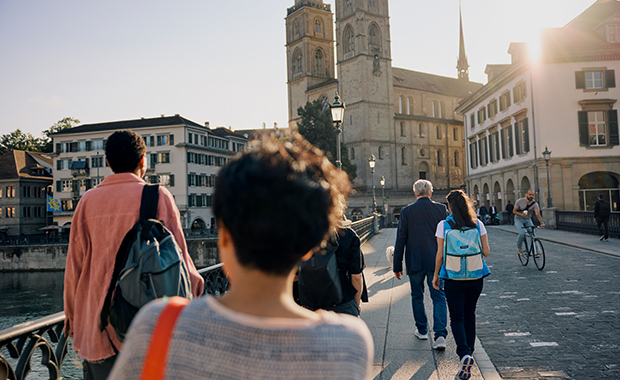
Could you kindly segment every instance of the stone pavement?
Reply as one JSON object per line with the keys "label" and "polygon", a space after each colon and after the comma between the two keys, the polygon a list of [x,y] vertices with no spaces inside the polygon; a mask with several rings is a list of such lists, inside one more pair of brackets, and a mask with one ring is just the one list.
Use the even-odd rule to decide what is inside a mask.
{"label": "stone pavement", "polygon": [[[452,380],[460,368],[460,364],[448,322],[447,350],[443,351],[432,350],[432,340],[420,341],[413,335],[415,327],[412,312],[408,277],[404,276],[400,281],[395,278],[390,265],[386,258],[385,251],[388,246],[393,246],[396,238],[396,228],[382,230],[362,246],[367,267],[364,272],[369,292],[369,303],[363,303],[361,317],[367,324],[374,338],[375,352],[373,370],[373,379],[379,380],[390,379],[415,379]],[[474,356],[477,364],[472,371],[472,379],[496,380],[501,379],[478,341]],[[425,296],[426,313],[432,323],[432,302],[427,290]]]}

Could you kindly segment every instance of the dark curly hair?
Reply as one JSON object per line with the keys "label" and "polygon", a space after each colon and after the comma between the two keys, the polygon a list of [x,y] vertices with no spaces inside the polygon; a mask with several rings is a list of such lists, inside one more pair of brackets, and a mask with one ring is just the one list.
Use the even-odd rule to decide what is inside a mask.
{"label": "dark curly hair", "polygon": [[244,266],[258,269],[264,272],[277,275],[287,275],[300,261],[302,256],[321,245],[337,225],[343,214],[345,203],[341,201],[350,193],[351,186],[346,173],[335,168],[320,150],[309,143],[298,134],[293,134],[287,142],[276,141],[272,136],[265,134],[257,140],[252,141],[247,151],[232,160],[220,170],[216,179],[213,211],[216,218],[231,234],[238,260]]}
{"label": "dark curly hair", "polygon": [[114,173],[118,173],[133,172],[138,166],[141,158],[146,152],[146,146],[141,136],[131,130],[121,130],[113,133],[109,136],[106,143],[105,152],[106,158],[110,167]]}

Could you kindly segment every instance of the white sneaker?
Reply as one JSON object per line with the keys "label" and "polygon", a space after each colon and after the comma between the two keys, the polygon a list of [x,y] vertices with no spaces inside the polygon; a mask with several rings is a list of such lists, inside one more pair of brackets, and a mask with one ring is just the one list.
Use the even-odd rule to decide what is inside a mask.
{"label": "white sneaker", "polygon": [[436,338],[433,344],[433,349],[442,351],[446,349],[446,341],[444,337],[440,336],[441,337]]}
{"label": "white sneaker", "polygon": [[457,374],[455,378],[457,380],[469,380],[471,377],[471,369],[474,363],[474,359],[470,355],[466,355],[462,358],[461,362],[462,366],[460,371]]}
{"label": "white sneaker", "polygon": [[416,332],[415,330],[414,334],[418,339],[423,340],[428,340],[429,338],[428,333],[424,334],[421,334],[416,328]]}

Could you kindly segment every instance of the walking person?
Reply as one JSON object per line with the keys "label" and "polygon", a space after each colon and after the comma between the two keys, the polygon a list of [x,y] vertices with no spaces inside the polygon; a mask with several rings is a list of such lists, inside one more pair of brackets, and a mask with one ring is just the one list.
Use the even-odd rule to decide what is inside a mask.
{"label": "walking person", "polygon": [[538,204],[534,199],[534,192],[531,188],[523,198],[519,198],[515,203],[513,213],[515,215],[514,224],[518,231],[517,244],[517,250],[519,255],[525,254],[522,247],[525,239],[525,228],[534,226],[532,221],[532,217],[535,213],[543,229],[545,224],[540,213],[540,208]]}
{"label": "walking person", "polygon": [[[471,378],[471,369],[474,363],[473,355],[476,336],[476,305],[483,288],[483,278],[490,273],[483,259],[480,258],[482,265],[477,265],[473,275],[465,276],[471,279],[453,279],[446,269],[446,264],[444,260],[444,245],[447,232],[452,229],[472,228],[477,230],[482,255],[488,256],[490,252],[487,233],[484,224],[476,218],[473,206],[468,196],[460,190],[452,190],[447,197],[448,203],[451,214],[446,220],[438,223],[436,230],[437,249],[435,269],[433,279],[433,287],[437,290],[442,289],[442,281],[450,314],[451,328],[457,348],[456,349],[458,355],[461,360],[461,368],[454,379],[461,380],[466,380]],[[467,257],[468,263],[473,255]],[[468,266],[468,270],[473,270]]]}
{"label": "walking person", "polygon": [[509,224],[512,225],[514,224],[514,213],[513,215],[514,205],[510,202],[512,201],[508,200],[507,203],[505,210],[508,216],[509,220]]}
{"label": "walking person", "polygon": [[487,219],[488,211],[484,202],[478,210],[478,214],[480,218],[480,220],[484,223],[482,224],[487,224]]}
{"label": "walking person", "polygon": [[[141,136],[130,130],[116,131],[107,140],[105,153],[108,164],[114,174],[105,178],[101,184],[85,193],[78,204],[72,219],[64,281],[65,334],[73,337],[73,347],[84,362],[86,377],[90,380],[106,379],[116,359],[117,350],[121,348],[121,344],[110,324],[102,332],[99,327],[100,314],[112,275],[117,252],[125,235],[139,219],[142,192],[146,183],[142,179],[146,171],[146,146]],[[182,229],[179,212],[172,196],[165,187],[160,187],[157,216],[171,232],[182,251],[184,260],[189,271],[192,294],[196,297],[202,294],[204,287],[204,280],[198,273],[188,252]]]}
{"label": "walking person", "polygon": [[432,183],[426,180],[417,180],[412,187],[416,197],[416,201],[402,209],[399,221],[394,251],[393,268],[394,275],[400,280],[403,273],[402,261],[404,256],[411,289],[412,308],[416,327],[414,334],[418,339],[425,340],[429,338],[428,320],[425,312],[424,301],[424,284],[426,280],[433,304],[433,322],[434,338],[433,349],[442,350],[446,349],[447,323],[447,309],[445,295],[441,288],[437,289],[432,286],[432,277],[435,270],[435,254],[437,250],[437,241],[434,236],[437,223],[445,219],[448,211],[444,205],[431,200],[433,190]]}
{"label": "walking person", "polygon": [[608,241],[609,235],[609,230],[608,225],[609,219],[611,212],[610,205],[604,199],[603,194],[599,194],[598,199],[595,203],[594,212],[594,216],[599,232],[601,241]]}
{"label": "walking person", "polygon": [[[230,281],[230,291],[218,298],[208,296],[193,300],[181,311],[168,344],[167,356],[158,361],[164,367],[166,379],[192,380],[197,379],[364,379],[369,376],[374,352],[372,337],[365,323],[358,317],[326,311],[314,312],[297,305],[293,298],[293,278],[301,261],[310,258],[342,218],[343,206],[338,197],[349,194],[350,186],[346,173],[335,168],[322,152],[295,134],[287,142],[279,142],[266,136],[260,141],[251,142],[249,149],[226,164],[216,176],[213,211],[218,225],[218,246],[223,269]],[[166,305],[164,300],[156,300],[144,307],[133,322],[111,376],[115,380],[140,379],[154,329]]]}

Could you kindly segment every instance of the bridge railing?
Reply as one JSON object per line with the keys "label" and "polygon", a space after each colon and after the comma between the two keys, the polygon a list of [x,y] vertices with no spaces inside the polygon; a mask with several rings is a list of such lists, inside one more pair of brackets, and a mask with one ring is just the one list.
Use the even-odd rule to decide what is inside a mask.
{"label": "bridge railing", "polygon": [[[599,233],[597,225],[594,219],[594,213],[591,211],[558,211],[555,211],[557,229],[594,235],[598,235]],[[612,212],[609,219],[609,236],[611,237],[620,238],[620,212]]]}

